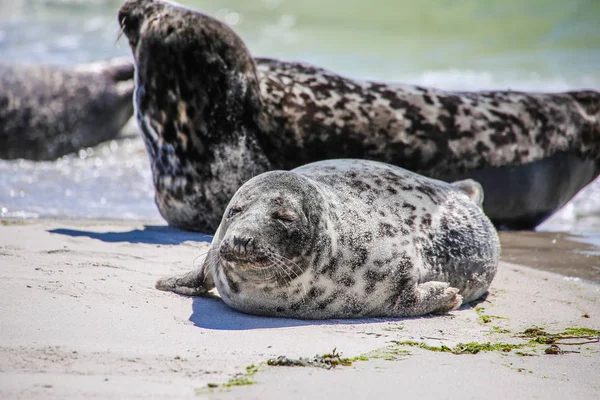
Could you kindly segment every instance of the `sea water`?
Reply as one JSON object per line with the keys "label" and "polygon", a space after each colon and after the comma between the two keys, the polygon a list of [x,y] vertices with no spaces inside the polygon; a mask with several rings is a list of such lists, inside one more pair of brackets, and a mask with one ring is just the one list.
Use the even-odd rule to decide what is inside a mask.
{"label": "sea water", "polygon": [[[560,91],[586,88],[600,90],[600,0],[524,0],[520,1],[478,0],[341,0],[337,1],[309,0],[296,1],[274,0],[181,0],[183,4],[215,16],[232,26],[243,38],[254,55],[310,62],[354,78],[403,82],[456,90],[503,89],[543,91]],[[148,158],[134,122],[126,128],[125,137],[63,157],[55,162],[0,161],[0,216],[30,218],[72,218],[161,220],[153,199],[153,188]],[[117,10],[123,1],[105,0],[0,0],[0,62],[68,65],[130,54],[125,39],[118,40]],[[599,242],[598,235],[589,232],[600,231],[600,179],[589,186],[539,229],[588,232],[586,238]]]}

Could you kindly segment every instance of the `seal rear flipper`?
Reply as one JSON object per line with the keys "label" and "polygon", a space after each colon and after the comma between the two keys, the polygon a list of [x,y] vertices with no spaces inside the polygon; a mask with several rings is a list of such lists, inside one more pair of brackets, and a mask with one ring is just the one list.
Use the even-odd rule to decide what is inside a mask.
{"label": "seal rear flipper", "polygon": [[466,180],[455,181],[450,184],[461,190],[467,194],[471,200],[481,207],[483,203],[484,199],[484,191],[482,185],[476,181],[472,179],[464,179]]}
{"label": "seal rear flipper", "polygon": [[[459,288],[450,287],[448,283],[431,281],[417,285],[410,301],[401,301],[400,303],[404,309],[400,310],[408,316],[417,316],[429,314],[442,314],[454,310],[461,306],[463,297],[459,294]],[[404,308],[408,302],[413,304],[407,308]]]}
{"label": "seal rear flipper", "polygon": [[183,295],[195,296],[199,296],[204,294],[215,287],[215,284],[211,274],[207,267],[203,266],[198,269],[192,271],[185,274],[169,277],[159,279],[155,284],[155,288],[164,291],[169,291]]}

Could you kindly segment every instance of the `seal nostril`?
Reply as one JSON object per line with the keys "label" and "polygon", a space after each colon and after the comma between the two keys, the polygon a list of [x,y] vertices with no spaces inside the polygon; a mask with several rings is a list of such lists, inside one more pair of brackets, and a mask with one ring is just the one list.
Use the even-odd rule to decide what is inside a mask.
{"label": "seal nostril", "polygon": [[234,236],[233,239],[233,249],[235,254],[240,255],[246,255],[248,250],[248,246],[253,240],[253,238],[249,238]]}
{"label": "seal nostril", "polygon": [[244,245],[244,249],[247,254],[248,251],[248,246],[253,240],[252,238],[248,238],[245,243]]}

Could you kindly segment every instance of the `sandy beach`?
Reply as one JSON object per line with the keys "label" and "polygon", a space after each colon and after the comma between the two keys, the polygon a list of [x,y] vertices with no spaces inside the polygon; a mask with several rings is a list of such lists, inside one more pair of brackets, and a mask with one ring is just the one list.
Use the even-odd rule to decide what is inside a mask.
{"label": "sandy beach", "polygon": [[[0,397],[8,399],[153,398],[299,398],[387,398],[401,394],[404,398],[566,398],[590,399],[599,397],[600,345],[593,331],[572,328],[600,329],[600,285],[584,279],[567,277],[518,265],[520,253],[512,251],[515,239],[521,249],[534,245],[539,236],[504,234],[500,235],[511,263],[502,262],[487,299],[477,305],[464,307],[447,315],[408,319],[385,319],[305,321],[248,316],[230,309],[218,298],[193,298],[157,291],[153,286],[156,278],[189,269],[200,261],[211,237],[174,230],[162,225],[131,222],[62,220],[8,220],[0,224],[0,265],[2,297],[0,319]],[[292,360],[330,353],[334,350],[347,358],[361,357],[334,368],[268,366],[266,361],[282,355]],[[566,248],[538,253],[537,262],[552,264],[574,251]],[[459,343],[473,342],[482,350],[475,354],[466,354]],[[548,339],[555,340],[559,354],[545,354],[550,345]],[[598,255],[587,257],[588,266],[600,264]],[[534,326],[546,332],[526,331]]]}

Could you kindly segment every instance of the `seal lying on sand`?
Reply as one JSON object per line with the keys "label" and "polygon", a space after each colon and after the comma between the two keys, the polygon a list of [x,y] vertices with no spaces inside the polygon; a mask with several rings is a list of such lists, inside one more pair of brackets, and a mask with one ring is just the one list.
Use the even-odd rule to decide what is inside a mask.
{"label": "seal lying on sand", "polygon": [[461,188],[470,186],[475,197],[481,198],[481,188],[473,181],[461,182],[457,186],[427,178],[391,165],[366,160],[331,160],[314,163],[289,171],[273,171],[259,175],[243,185],[229,203],[202,267],[184,276],[159,280],[157,288],[184,294],[200,295],[216,286],[220,295],[229,306],[245,313],[308,319],[411,316],[446,312],[482,296],[487,290],[496,272],[499,258],[499,239],[493,226],[481,209]]}
{"label": "seal lying on sand", "polygon": [[121,7],[118,19],[132,49],[137,68],[136,91],[137,116],[150,154],[158,207],[168,223],[186,229],[214,232],[226,203],[241,184],[258,173],[272,169],[289,169],[309,162],[330,158],[347,157],[380,160],[432,177],[449,181],[471,177],[478,178],[486,191],[485,211],[496,224],[517,228],[533,228],[600,173],[600,92],[587,91],[549,94],[530,94],[507,91],[469,92],[447,92],[414,86],[354,81],[309,65],[265,59],[253,59],[242,40],[226,25],[201,13],[158,0],[129,0]]}
{"label": "seal lying on sand", "polygon": [[123,125],[129,120],[133,113],[132,97],[134,86],[133,80],[134,70],[133,62],[127,58],[120,58],[105,62],[80,65],[73,68],[65,68],[50,66],[10,65],[0,64],[0,158],[7,159],[25,158],[36,160],[51,160],[84,147],[92,146],[115,137]]}

